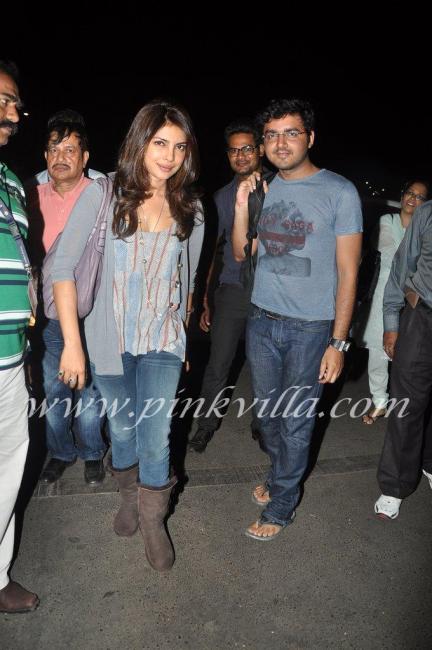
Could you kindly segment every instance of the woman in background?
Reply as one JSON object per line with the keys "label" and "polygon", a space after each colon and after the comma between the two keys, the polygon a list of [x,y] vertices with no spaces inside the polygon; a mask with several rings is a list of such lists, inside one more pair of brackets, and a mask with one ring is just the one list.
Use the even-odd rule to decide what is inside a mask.
{"label": "woman in background", "polygon": [[386,405],[389,398],[388,389],[388,358],[383,349],[383,301],[384,291],[390,272],[392,261],[416,208],[427,200],[429,192],[429,184],[422,180],[413,179],[407,182],[402,189],[401,202],[401,208],[400,213],[386,214],[381,217],[378,226],[378,242],[377,247],[381,254],[381,261],[379,277],[372,301],[365,329],[363,335],[363,345],[369,349],[368,370],[369,386],[373,403],[373,407],[369,413],[363,416],[363,423],[369,425],[374,424],[378,418],[383,417],[386,412]]}

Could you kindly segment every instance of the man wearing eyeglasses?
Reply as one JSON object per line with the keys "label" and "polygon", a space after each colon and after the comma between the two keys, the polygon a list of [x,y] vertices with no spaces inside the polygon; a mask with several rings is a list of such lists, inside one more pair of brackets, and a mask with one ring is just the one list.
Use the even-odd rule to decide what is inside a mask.
{"label": "man wearing eyeglasses", "polygon": [[[231,365],[235,356],[239,341],[244,333],[250,301],[250,293],[243,288],[240,278],[241,264],[235,260],[232,252],[231,235],[234,216],[235,196],[239,182],[255,171],[260,171],[264,148],[259,139],[259,134],[252,122],[245,120],[234,122],[227,126],[224,133],[228,160],[231,168],[235,175],[232,181],[217,191],[214,197],[218,214],[218,235],[212,263],[207,278],[207,285],[203,302],[203,310],[200,321],[200,328],[205,332],[211,331],[211,353],[206,369],[200,394],[204,400],[201,410],[203,414],[198,420],[196,431],[188,446],[198,453],[203,453],[219,424],[218,414],[211,407],[226,385]],[[211,313],[209,301],[209,288],[214,270],[216,253],[221,242],[223,242],[223,266],[219,279],[219,284],[214,297],[214,314]],[[256,423],[252,422],[252,433],[255,438],[258,434]]]}
{"label": "man wearing eyeglasses", "polygon": [[398,516],[402,500],[412,494],[417,487],[422,471],[432,488],[432,420],[429,413],[432,383],[432,201],[425,201],[430,189],[426,181],[409,187],[412,195],[409,200],[417,200],[418,205],[393,260],[390,275],[384,291],[383,309],[384,317],[383,347],[388,356],[393,359],[390,388],[390,396],[396,405],[390,412],[377,477],[382,493],[374,506],[375,512],[380,519],[394,519]]}
{"label": "man wearing eyeglasses", "polygon": [[313,108],[305,100],[272,100],[257,118],[262,130],[266,156],[279,172],[269,186],[264,182],[265,200],[257,226],[257,237],[250,239],[248,207],[249,194],[255,191],[260,177],[256,172],[239,185],[236,200],[233,239],[234,256],[240,261],[245,258],[245,250],[258,255],[251,301],[253,306],[248,322],[246,343],[263,442],[270,457],[271,467],[267,479],[253,491],[252,499],[264,509],[260,518],[245,531],[249,537],[261,541],[273,540],[293,519],[300,494],[299,486],[307,466],[316,408],[324,383],[334,383],[342,371],[345,351],[350,347],[347,339],[353,310],[361,245],[362,219],[360,199],[352,183],[335,173],[316,167],[308,157],[315,140]]}
{"label": "man wearing eyeglasses", "polygon": [[[6,219],[0,215],[0,613],[22,613],[33,611],[40,604],[37,595],[27,590],[18,583],[9,579],[8,573],[12,559],[14,544],[15,504],[24,469],[28,446],[28,395],[25,384],[23,364],[23,358],[26,345],[25,332],[30,314],[30,307],[27,291],[28,279],[17,243]],[[5,146],[11,136],[16,133],[21,105],[17,83],[18,72],[14,63],[0,61],[0,146]],[[5,164],[0,163],[0,198],[13,217],[23,239],[27,237],[28,224],[25,208],[24,192],[21,182]]]}

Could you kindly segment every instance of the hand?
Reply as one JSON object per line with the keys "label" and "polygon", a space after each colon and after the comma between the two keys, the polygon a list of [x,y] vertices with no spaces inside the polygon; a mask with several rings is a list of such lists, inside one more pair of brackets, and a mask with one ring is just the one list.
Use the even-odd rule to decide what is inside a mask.
{"label": "hand", "polygon": [[208,303],[204,300],[203,309],[200,319],[199,324],[200,329],[205,332],[209,332],[211,325],[211,314],[210,309]]}
{"label": "hand", "polygon": [[59,367],[58,379],[71,388],[81,389],[84,388],[86,377],[86,363],[83,350],[80,344],[74,344],[70,345],[65,345],[61,357]]}
{"label": "hand", "polygon": [[32,364],[31,360],[27,360],[24,364],[24,368],[26,385],[31,389],[33,389],[33,373]]}
{"label": "hand", "polygon": [[[239,183],[236,196],[236,207],[242,207],[247,206],[249,194],[256,190],[257,182],[261,179],[260,173],[255,171],[246,179]],[[268,186],[266,181],[264,181],[263,186],[265,194],[268,190]]]}
{"label": "hand", "polygon": [[383,346],[384,350],[389,358],[393,359],[394,354],[395,346],[398,336],[398,332],[388,331],[384,332],[383,339]]}
{"label": "hand", "polygon": [[319,374],[319,383],[323,384],[328,383],[334,383],[340,375],[342,371],[344,363],[344,353],[329,345],[324,354],[321,362]]}

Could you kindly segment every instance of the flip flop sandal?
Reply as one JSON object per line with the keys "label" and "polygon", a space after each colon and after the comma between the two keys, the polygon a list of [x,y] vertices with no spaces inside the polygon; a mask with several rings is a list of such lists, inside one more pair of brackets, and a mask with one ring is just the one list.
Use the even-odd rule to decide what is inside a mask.
{"label": "flip flop sandal", "polygon": [[[263,484],[255,487],[253,492],[251,496],[253,503],[257,504],[258,506],[265,507],[271,500],[270,496],[269,495],[269,491],[265,484]],[[255,490],[256,492],[257,488],[262,488],[263,492],[262,491],[262,496],[267,493],[267,498],[263,500],[260,500],[255,494]]]}
{"label": "flip flop sandal", "polygon": [[[369,413],[364,415],[362,418],[363,425],[364,424],[369,426],[374,424],[377,420],[378,419],[385,416],[386,414],[386,410],[384,409],[374,409],[369,412]],[[372,421],[367,421],[366,418],[368,418]]]}
{"label": "flip flop sandal", "polygon": [[272,521],[262,517],[256,522],[260,525],[268,524],[278,526],[278,530],[271,535],[267,536],[263,536],[257,535],[251,532],[247,528],[245,531],[245,535],[255,540],[265,542],[273,540],[276,537],[289,525],[294,522],[295,516],[295,511],[293,511],[290,519],[286,524],[282,525],[280,523]]}

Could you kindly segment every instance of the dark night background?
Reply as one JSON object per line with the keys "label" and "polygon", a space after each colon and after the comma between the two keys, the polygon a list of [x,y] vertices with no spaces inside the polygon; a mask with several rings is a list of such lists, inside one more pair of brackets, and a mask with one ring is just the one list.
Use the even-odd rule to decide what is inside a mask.
{"label": "dark night background", "polygon": [[[366,179],[384,198],[398,200],[401,183],[415,174],[432,180],[432,131],[427,87],[429,78],[428,61],[418,46],[403,49],[398,46],[390,27],[386,26],[389,33],[362,31],[359,39],[345,29],[343,38],[326,32],[324,26],[319,40],[310,33],[293,41],[287,29],[282,29],[280,37],[263,44],[258,34],[253,38],[247,27],[242,30],[227,26],[220,37],[209,36],[204,29],[193,33],[193,48],[181,30],[185,22],[178,26],[180,34],[174,37],[161,26],[160,31],[152,29],[152,41],[141,24],[128,36],[120,23],[118,30],[101,28],[98,34],[90,24],[78,26],[67,21],[62,28],[50,31],[48,25],[38,39],[29,26],[19,42],[0,55],[15,60],[21,71],[20,90],[30,117],[22,117],[19,132],[1,152],[1,157],[24,179],[43,168],[43,139],[46,120],[55,111],[69,107],[80,111],[86,120],[91,146],[90,167],[107,172],[114,168],[118,148],[134,115],[145,102],[157,96],[170,96],[184,104],[193,118],[200,147],[202,169],[199,183],[208,195],[230,179],[230,172],[224,151],[223,130],[228,121],[240,116],[252,116],[270,99],[276,97],[303,96],[312,101],[317,114],[316,141],[311,156],[314,163],[342,174],[354,181],[363,195],[367,194]],[[278,33],[279,26],[277,15],[272,22],[272,33]],[[141,41],[137,41],[135,33],[141,30]]]}

